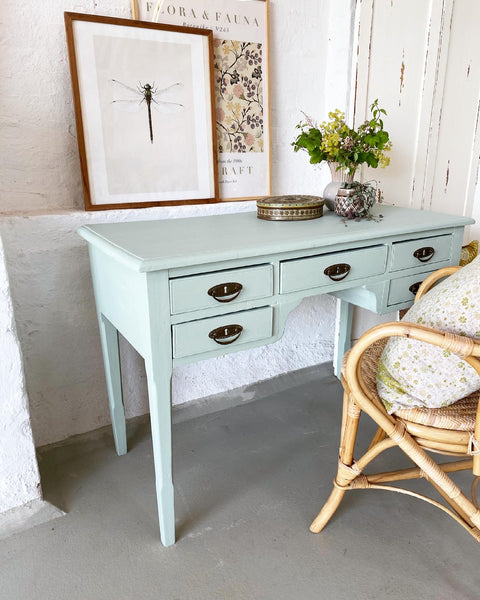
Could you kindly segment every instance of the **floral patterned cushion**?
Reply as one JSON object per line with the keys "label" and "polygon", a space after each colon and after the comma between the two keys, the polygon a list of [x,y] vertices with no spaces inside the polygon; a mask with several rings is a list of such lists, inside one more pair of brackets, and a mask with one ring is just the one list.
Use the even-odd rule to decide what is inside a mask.
{"label": "floral patterned cushion", "polygon": [[[388,412],[392,413],[401,408],[410,408],[414,406],[425,406],[431,408],[436,408],[449,405],[480,388],[480,378],[470,365],[452,353],[427,343],[400,337],[396,337],[389,340],[382,354],[377,374],[377,390]],[[472,262],[438,284],[426,294],[408,311],[403,320],[470,337],[480,337],[480,256]]]}

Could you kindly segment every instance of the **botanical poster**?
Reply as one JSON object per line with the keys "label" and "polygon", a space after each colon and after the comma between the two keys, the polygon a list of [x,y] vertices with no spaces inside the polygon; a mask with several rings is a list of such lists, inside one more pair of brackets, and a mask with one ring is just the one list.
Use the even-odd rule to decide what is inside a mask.
{"label": "botanical poster", "polygon": [[263,91],[262,68],[262,44],[229,40],[214,39],[214,72],[216,80],[216,105],[217,145],[219,153],[232,152],[263,152],[264,147],[263,126]]}

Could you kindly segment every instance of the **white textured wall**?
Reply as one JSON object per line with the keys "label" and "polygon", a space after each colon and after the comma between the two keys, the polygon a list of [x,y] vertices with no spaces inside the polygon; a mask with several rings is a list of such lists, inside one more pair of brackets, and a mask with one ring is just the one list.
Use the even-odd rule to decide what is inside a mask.
{"label": "white textured wall", "polygon": [[39,498],[41,494],[38,469],[33,441],[21,354],[16,333],[8,279],[4,261],[1,255],[2,244],[0,239],[0,401],[0,513]]}
{"label": "white textured wall", "polygon": [[64,28],[64,11],[91,13],[130,17],[129,0],[18,0],[3,0],[1,8],[0,39],[0,86],[0,148],[9,150],[2,157],[0,184],[0,211],[26,213],[37,210],[58,210],[81,209],[83,205],[76,139]]}
{"label": "white textured wall", "polygon": [[[34,211],[83,210],[83,202],[63,16],[64,10],[124,17],[130,17],[130,0],[23,0],[3,0],[1,9],[0,62],[0,147],[9,149],[2,158],[0,185],[0,212],[30,213]],[[295,133],[294,126],[301,117],[300,110],[325,117],[325,76],[328,58],[334,65],[328,69],[339,72],[335,66],[343,57],[328,54],[328,27],[330,2],[338,14],[341,6],[349,7],[351,0],[270,0],[271,14],[271,102],[274,190],[284,193],[294,192],[313,193],[321,191],[328,181],[326,170],[312,169],[305,157],[293,153],[290,145]],[[349,15],[339,31],[339,40],[348,46]],[[189,208],[182,208],[178,214],[187,215]],[[337,80],[344,79],[341,70]]]}
{"label": "white textured wall", "polygon": [[[81,224],[105,220],[105,214],[78,212],[53,216],[5,217],[0,220],[0,231],[4,241],[9,268],[19,337],[22,343],[34,434],[37,446],[105,425],[109,421],[100,347],[86,245],[75,232]],[[330,359],[332,353],[333,301],[329,296],[307,300],[291,314],[285,336],[273,345],[175,368],[173,378],[174,404],[252,383],[287,371]],[[143,361],[127,344],[122,344],[125,400],[128,416],[143,414],[148,411]],[[145,218],[145,211],[120,211],[112,216],[118,221]],[[165,217],[165,209],[148,209],[147,218]],[[247,207],[228,203],[230,210]],[[206,207],[198,207],[196,212],[206,214]]]}
{"label": "white textured wall", "polygon": [[[3,238],[19,338],[23,353],[35,443],[41,445],[102,426],[109,421],[98,334],[85,244],[74,231],[87,222],[182,217],[255,208],[252,203],[229,203],[211,206],[174,207],[84,213],[63,24],[63,10],[128,16],[129,0],[26,2],[4,0],[1,51],[0,80],[3,84],[0,136],[3,148],[8,148],[8,155],[0,167],[1,200],[0,234]],[[326,72],[335,73],[340,98],[346,98],[347,78],[346,52],[338,54],[337,49],[347,44],[351,1],[315,0],[271,0],[271,92],[273,193],[320,193],[329,177],[324,171],[311,168],[305,155],[294,154],[290,146],[301,109],[321,119],[326,115]],[[334,306],[332,299],[326,296],[304,301],[290,316],[284,338],[274,345],[174,369],[173,385],[174,403],[182,402],[251,383],[291,370],[328,360],[332,357]],[[145,380],[141,359],[126,344],[122,344],[127,415],[139,415],[147,411]],[[337,29],[333,51],[329,51],[328,27],[335,24]],[[345,22],[338,17],[344,9]],[[0,352],[3,343],[0,331]]]}

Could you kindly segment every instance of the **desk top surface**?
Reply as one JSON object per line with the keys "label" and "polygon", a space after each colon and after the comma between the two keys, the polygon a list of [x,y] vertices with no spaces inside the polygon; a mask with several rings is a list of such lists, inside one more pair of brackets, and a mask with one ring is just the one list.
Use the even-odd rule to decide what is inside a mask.
{"label": "desk top surface", "polygon": [[354,243],[410,233],[434,232],[453,227],[462,227],[475,222],[471,218],[391,206],[382,204],[375,207],[371,213],[384,216],[379,223],[371,220],[345,221],[326,209],[323,217],[307,221],[266,221],[258,219],[255,211],[211,216],[101,224],[82,226],[78,233],[91,244],[138,271],[148,271],[204,264],[212,262],[269,255],[280,252],[286,252],[319,248],[326,249],[337,244]]}

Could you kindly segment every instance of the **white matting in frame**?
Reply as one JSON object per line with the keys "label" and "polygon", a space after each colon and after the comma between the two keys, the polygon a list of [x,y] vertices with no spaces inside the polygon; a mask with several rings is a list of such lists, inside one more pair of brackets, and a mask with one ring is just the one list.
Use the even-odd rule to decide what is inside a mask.
{"label": "white matting in frame", "polygon": [[70,13],[65,15],[86,206],[90,210],[204,202],[215,201],[218,197],[218,190],[214,148],[213,104],[210,62],[212,51],[212,35],[208,32],[154,24],[143,24],[129,20]]}
{"label": "white matting in frame", "polygon": [[238,200],[262,197],[271,194],[270,138],[268,28],[268,0],[132,0],[132,12],[134,17],[142,20],[212,29],[214,38],[214,63],[217,151],[220,199],[225,200]]}

